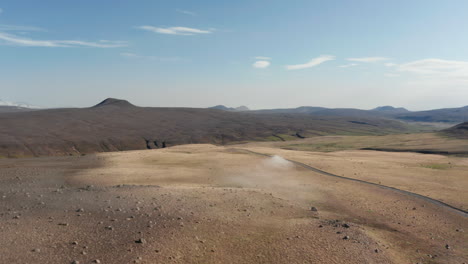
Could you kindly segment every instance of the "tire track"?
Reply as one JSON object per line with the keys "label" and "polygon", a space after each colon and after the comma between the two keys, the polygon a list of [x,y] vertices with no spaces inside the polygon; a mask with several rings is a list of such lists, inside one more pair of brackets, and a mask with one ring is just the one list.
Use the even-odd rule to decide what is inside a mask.
{"label": "tire track", "polygon": [[[468,217],[468,211],[455,207],[451,205],[435,199],[422,195],[393,187],[357,179],[341,176],[324,171],[308,165],[294,160],[286,159],[296,165],[311,171],[324,175],[328,176],[361,183],[375,186],[384,189],[390,190],[408,195],[414,197],[418,198],[436,205],[450,210],[459,214],[465,217]],[[251,151],[246,149],[236,149],[243,151],[253,154],[268,157],[272,157],[273,155]]]}

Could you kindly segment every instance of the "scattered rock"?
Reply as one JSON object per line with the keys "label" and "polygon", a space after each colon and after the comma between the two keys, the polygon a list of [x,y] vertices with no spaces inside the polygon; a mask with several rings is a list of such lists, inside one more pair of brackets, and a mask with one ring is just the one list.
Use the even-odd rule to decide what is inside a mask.
{"label": "scattered rock", "polygon": [[311,207],[311,211],[316,212],[318,212],[318,209],[315,207]]}
{"label": "scattered rock", "polygon": [[76,212],[84,212],[84,209],[82,208],[78,209],[77,208]]}
{"label": "scattered rock", "polygon": [[351,238],[348,236],[344,236],[343,239],[345,240],[349,240]]}
{"label": "scattered rock", "polygon": [[450,249],[450,247],[447,243],[445,246],[446,249]]}
{"label": "scattered rock", "polygon": [[135,243],[142,244],[146,243],[146,240],[143,238],[141,238],[137,240],[136,239]]}
{"label": "scattered rock", "polygon": [[98,259],[94,260],[93,259],[93,263],[100,263],[102,262]]}
{"label": "scattered rock", "polygon": [[39,253],[40,251],[40,249],[38,248],[36,248],[31,251]]}
{"label": "scattered rock", "polygon": [[342,224],[342,227],[346,228],[350,228],[350,226],[349,225],[345,223],[346,224]]}

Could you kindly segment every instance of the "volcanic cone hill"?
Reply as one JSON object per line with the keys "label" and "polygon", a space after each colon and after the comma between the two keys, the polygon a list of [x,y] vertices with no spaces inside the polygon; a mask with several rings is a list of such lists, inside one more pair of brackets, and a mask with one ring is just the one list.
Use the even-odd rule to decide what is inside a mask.
{"label": "volcanic cone hill", "polygon": [[284,140],[285,136],[298,138],[316,135],[342,134],[353,135],[375,135],[407,132],[411,127],[402,122],[374,117],[363,118],[353,117],[319,116],[296,113],[273,113],[257,114],[249,112],[233,112],[214,109],[187,108],[139,107],[124,100],[109,98],[90,108],[73,108],[51,109],[26,112],[0,113],[0,156],[11,157],[54,155],[74,155],[87,153],[155,148],[192,143],[207,143],[222,144],[250,140]]}

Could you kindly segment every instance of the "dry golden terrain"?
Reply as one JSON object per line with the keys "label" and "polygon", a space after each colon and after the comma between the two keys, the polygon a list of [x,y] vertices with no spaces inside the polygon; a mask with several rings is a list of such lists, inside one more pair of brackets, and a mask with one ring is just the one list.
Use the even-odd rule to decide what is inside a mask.
{"label": "dry golden terrain", "polygon": [[[0,249],[0,263],[282,263],[466,263],[468,258],[467,215],[420,198],[376,186],[316,173],[286,160],[301,162],[332,173],[398,188],[427,196],[465,210],[468,206],[468,159],[462,157],[374,151],[352,150],[325,153],[282,149],[272,143],[250,143],[223,147],[210,145],[186,145],[163,149],[107,153],[77,157],[56,157],[0,160]],[[273,155],[269,157],[255,154],[249,151]]]}

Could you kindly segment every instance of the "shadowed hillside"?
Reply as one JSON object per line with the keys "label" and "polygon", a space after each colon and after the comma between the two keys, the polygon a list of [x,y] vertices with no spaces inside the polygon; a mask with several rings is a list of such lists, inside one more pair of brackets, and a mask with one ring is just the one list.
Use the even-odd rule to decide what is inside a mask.
{"label": "shadowed hillside", "polygon": [[468,122],[465,122],[450,128],[442,131],[445,134],[454,137],[464,139],[468,139]]}
{"label": "shadowed hillside", "polygon": [[0,155],[8,157],[54,155],[67,155],[97,152],[155,148],[192,143],[204,143],[225,144],[236,141],[257,140],[286,140],[292,138],[301,138],[316,135],[339,134],[349,135],[368,134],[372,135],[407,132],[410,128],[406,124],[396,121],[374,118],[317,117],[303,114],[252,114],[248,112],[231,112],[213,109],[179,108],[157,108],[137,107],[124,100],[108,99],[93,107],[87,108],[52,109],[29,112],[5,113],[0,114]]}
{"label": "shadowed hillside", "polygon": [[35,111],[36,109],[27,108],[23,107],[15,106],[6,106],[0,105],[0,113],[5,113],[18,112]]}
{"label": "shadowed hillside", "polygon": [[382,117],[410,122],[424,122],[447,123],[458,123],[467,121],[468,117],[468,106],[457,108],[438,109],[425,111],[409,111],[406,109],[401,107],[397,108],[390,106],[382,106],[369,110],[365,110],[350,108],[325,108],[321,107],[301,106],[303,107],[284,109],[273,109],[257,110],[252,112],[263,114],[264,113],[298,113],[309,114],[317,116],[329,116],[352,117],[360,117],[365,118],[378,117]]}

